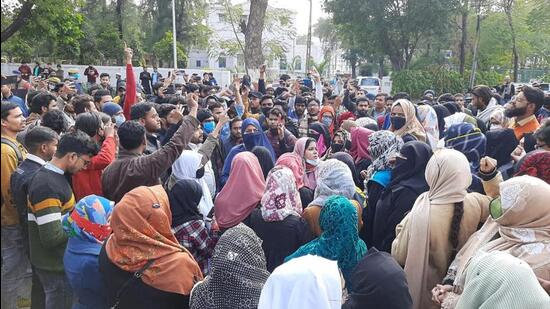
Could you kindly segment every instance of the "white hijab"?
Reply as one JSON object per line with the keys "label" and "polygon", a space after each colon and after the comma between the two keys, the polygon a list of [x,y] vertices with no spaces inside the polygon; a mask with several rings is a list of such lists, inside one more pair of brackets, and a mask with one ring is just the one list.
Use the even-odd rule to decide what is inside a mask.
{"label": "white hijab", "polygon": [[294,308],[305,309],[309,308],[322,309],[340,309],[342,305],[342,282],[336,261],[332,261],[318,256],[310,255],[306,255],[289,261],[276,268],[267,280],[261,292],[258,309],[281,309]]}
{"label": "white hijab", "polygon": [[172,164],[172,176],[175,181],[187,178],[193,179],[202,186],[203,195],[199,205],[199,209],[205,220],[207,220],[207,216],[214,205],[211,196],[210,190],[204,178],[196,179],[196,172],[201,165],[202,155],[194,151],[184,150],[176,161]]}

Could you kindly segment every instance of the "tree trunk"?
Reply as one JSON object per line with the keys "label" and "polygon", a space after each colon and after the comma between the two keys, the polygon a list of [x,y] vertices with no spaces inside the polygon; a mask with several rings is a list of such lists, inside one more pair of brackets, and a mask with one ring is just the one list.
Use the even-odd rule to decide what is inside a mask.
{"label": "tree trunk", "polygon": [[262,48],[262,34],[264,26],[264,20],[266,13],[268,2],[268,0],[251,0],[250,5],[250,10],[245,33],[245,62],[247,68],[256,68],[263,64],[264,60]]}
{"label": "tree trunk", "polygon": [[513,4],[513,0],[511,0],[507,3],[510,5],[505,6],[505,9],[509,26],[510,26],[512,42],[513,66],[513,75],[512,79],[515,83],[517,81],[518,73],[518,68],[519,60],[516,43],[516,36],[515,31],[513,25],[512,14]]}
{"label": "tree trunk", "polygon": [[23,4],[18,14],[14,19],[12,23],[5,28],[1,33],[1,37],[0,41],[3,42],[7,40],[28,23],[32,13],[32,9],[34,5],[34,1],[30,0],[26,0]]}
{"label": "tree trunk", "polygon": [[469,7],[469,2],[470,1],[466,0],[462,9],[461,20],[461,39],[459,49],[459,71],[461,75],[464,74],[465,68],[466,53],[467,35],[467,26]]}
{"label": "tree trunk", "polygon": [[357,63],[356,59],[351,59],[350,62],[352,78],[356,78],[357,74],[356,76]]}
{"label": "tree trunk", "polygon": [[122,9],[124,0],[116,0],[116,14],[118,30],[120,39],[123,40],[123,24]]}
{"label": "tree trunk", "polygon": [[384,75],[385,71],[384,73],[384,58],[382,55],[379,59],[379,68],[378,75],[380,79],[382,79]]}

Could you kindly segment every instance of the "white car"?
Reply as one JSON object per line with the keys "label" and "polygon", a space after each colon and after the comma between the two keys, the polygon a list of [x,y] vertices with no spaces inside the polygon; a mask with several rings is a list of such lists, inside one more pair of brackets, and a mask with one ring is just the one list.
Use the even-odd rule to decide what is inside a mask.
{"label": "white car", "polygon": [[381,92],[382,90],[381,80],[377,77],[370,77],[361,76],[357,77],[358,86],[363,90],[367,91],[368,93],[377,94]]}

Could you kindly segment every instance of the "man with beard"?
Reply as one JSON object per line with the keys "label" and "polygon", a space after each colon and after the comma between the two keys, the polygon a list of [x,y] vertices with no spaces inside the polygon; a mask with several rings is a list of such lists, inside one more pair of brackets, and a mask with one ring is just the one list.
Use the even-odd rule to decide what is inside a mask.
{"label": "man with beard", "polygon": [[147,144],[143,153],[147,155],[151,154],[161,148],[161,144],[159,139],[158,134],[161,129],[161,123],[159,115],[153,104],[149,103],[139,103],[131,107],[131,120],[135,120],[145,127]]}
{"label": "man with beard", "polygon": [[241,134],[242,119],[238,117],[234,117],[230,122],[230,136],[222,141],[224,150],[224,156],[228,156],[227,155],[233,147],[237,145],[242,144],[242,132]]}
{"label": "man with beard", "polygon": [[540,89],[528,86],[524,86],[515,99],[509,103],[505,111],[505,115],[510,118],[515,117],[511,127],[514,131],[516,137],[519,141],[524,135],[535,132],[540,126],[540,125],[536,118],[535,114],[542,106],[544,102],[544,93]]}

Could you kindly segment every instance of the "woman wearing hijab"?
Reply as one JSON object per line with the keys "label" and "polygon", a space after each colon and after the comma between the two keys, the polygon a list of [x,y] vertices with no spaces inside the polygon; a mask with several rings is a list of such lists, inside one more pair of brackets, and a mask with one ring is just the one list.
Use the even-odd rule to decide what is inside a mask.
{"label": "woman wearing hijab", "polygon": [[511,124],[511,119],[505,116],[504,109],[498,109],[496,110],[495,110],[491,113],[490,120],[488,128],[489,131],[497,130],[507,128],[509,128]]}
{"label": "woman wearing hijab", "polygon": [[222,174],[220,178],[222,185],[225,185],[229,176],[233,159],[238,153],[246,151],[252,151],[253,148],[257,146],[262,146],[268,149],[271,155],[273,162],[276,160],[275,154],[270,142],[258,121],[252,118],[248,118],[243,121],[241,131],[243,139],[243,143],[233,147],[227,156],[224,163]]}
{"label": "woman wearing hijab", "polygon": [[[322,231],[319,220],[319,216],[328,198],[333,195],[338,195],[346,198],[352,200],[355,193],[355,186],[350,169],[342,162],[334,159],[330,159],[321,163],[316,171],[317,177],[317,187],[314,194],[314,200],[304,210],[302,215],[306,220],[311,230],[316,236],[320,235]],[[360,218],[361,218],[362,208],[355,200],[355,205]],[[360,230],[362,226],[362,221],[360,219],[356,222]]]}
{"label": "woman wearing hijab", "polygon": [[416,110],[413,104],[409,100],[403,99],[399,99],[393,103],[391,110],[390,117],[391,125],[389,130],[393,132],[398,136],[402,138],[404,142],[415,140],[426,142],[426,134],[422,126],[416,117]]}
{"label": "woman wearing hijab", "polygon": [[379,250],[391,253],[391,247],[392,243],[395,238],[395,228],[412,208],[419,195],[429,190],[429,188],[424,175],[427,164],[432,155],[431,147],[425,143],[417,141],[413,141],[404,144],[399,153],[395,159],[395,164],[391,172],[391,183],[384,191],[376,206],[375,216],[373,221],[372,236],[372,246],[375,246]]}
{"label": "woman wearing hijab", "polygon": [[458,251],[476,230],[479,224],[484,222],[488,216],[488,207],[491,197],[475,193],[466,193],[472,179],[468,161],[462,153],[451,149],[443,149],[433,154],[426,167],[425,177],[430,190],[418,196],[412,209],[396,228],[396,237],[392,244],[392,255],[404,268],[413,301],[413,308],[426,309],[435,307],[431,300],[431,288],[442,280],[450,263]]}
{"label": "woman wearing hijab", "polygon": [[466,276],[464,290],[455,308],[460,309],[478,308],[483,309],[501,308],[506,309],[518,308],[527,309],[535,309],[550,308],[550,296],[540,285],[530,266],[522,260],[504,252],[495,251],[487,254],[482,253],[473,258],[466,272]]}
{"label": "woman wearing hijab", "polygon": [[315,139],[307,137],[304,137],[297,140],[294,149],[293,154],[300,158],[305,169],[304,179],[304,185],[310,189],[314,190],[317,186],[316,177],[316,170],[318,165],[320,164],[319,153],[317,149],[317,145]]}
{"label": "woman wearing hijab", "polygon": [[402,139],[389,131],[378,131],[369,136],[369,152],[373,161],[365,173],[367,182],[366,187],[368,197],[366,210],[363,214],[363,220],[365,224],[361,230],[361,237],[370,247],[372,244],[372,235],[374,226],[374,222],[376,214],[376,206],[384,190],[390,185],[392,173],[391,172],[393,161],[403,145]]}
{"label": "woman wearing hijab", "polygon": [[434,105],[432,107],[436,113],[437,115],[438,120],[439,138],[443,138],[445,131],[445,118],[451,115],[448,109],[441,105]]}
{"label": "woman wearing hijab", "polygon": [[315,122],[309,125],[308,133],[308,137],[315,139],[320,157],[323,157],[327,152],[331,145],[331,140],[332,138],[327,126],[324,124],[319,122]]}
{"label": "woman wearing hijab", "polygon": [[202,215],[199,210],[199,204],[201,201],[203,192],[201,186],[195,180],[187,178],[177,181],[172,187],[168,194],[171,212],[172,212],[172,230],[179,243],[191,253],[199,265],[203,274],[208,274],[208,261],[212,254],[217,238],[206,225]]}
{"label": "woman wearing hijab", "polygon": [[453,125],[446,131],[445,142],[445,147],[449,149],[454,149],[464,154],[470,163],[470,169],[473,177],[471,186],[469,188],[470,191],[481,193],[483,194],[484,192],[481,180],[477,175],[480,159],[485,155],[486,147],[486,137],[480,130],[469,123],[461,123],[459,124]]}
{"label": "woman wearing hijab", "polygon": [[305,186],[304,180],[305,176],[305,168],[304,164],[303,159],[294,153],[285,153],[277,160],[276,165],[277,166],[285,167],[291,170],[293,174],[295,183],[299,193],[302,206],[304,209],[313,200],[314,190],[311,189]]}
{"label": "woman wearing hijab", "polygon": [[335,159],[340,161],[346,164],[352,173],[352,175],[356,188],[356,192],[364,193],[363,192],[363,188],[364,184],[355,166],[353,159],[351,155],[347,153],[340,152],[334,154],[330,156],[331,159]]}
{"label": "woman wearing hijab", "polygon": [[426,133],[427,137],[427,141],[433,151],[437,148],[437,144],[439,140],[439,134],[438,119],[437,114],[431,106],[427,105],[419,105],[417,108],[418,115],[418,119],[422,125]]}
{"label": "woman wearing hijab", "polygon": [[[350,153],[354,160],[355,165],[357,170],[360,171],[366,170],[371,163],[373,162],[368,149],[369,145],[369,136],[375,132],[368,129],[360,127],[351,127],[351,148]],[[360,187],[364,188],[364,184]]]}
{"label": "woman wearing hijab", "polygon": [[276,268],[268,278],[262,290],[259,302],[258,309],[282,309],[295,308],[336,309],[340,309],[342,305],[342,284],[337,262],[326,259],[322,257],[311,255],[306,255],[292,260]]}
{"label": "woman wearing hijab", "polygon": [[256,156],[261,166],[264,177],[264,179],[266,179],[268,174],[273,167],[274,167],[274,162],[268,149],[262,146],[257,146],[253,148],[251,152]]}
{"label": "woman wearing hijab", "polygon": [[104,283],[104,279],[99,271],[99,266],[98,259],[104,240],[111,234],[111,228],[108,221],[115,203],[102,197],[94,195],[90,195],[83,198],[75,205],[73,210],[62,218],[62,225],[69,238],[63,260],[64,270],[75,297],[78,301],[74,308],[84,309],[87,308],[108,308],[107,297],[107,293]]}
{"label": "woman wearing hijab", "polygon": [[322,123],[327,127],[331,137],[332,136],[333,136],[335,129],[336,119],[336,115],[334,110],[332,106],[328,105],[324,105],[320,110],[318,120]]}
{"label": "woman wearing hijab", "polygon": [[347,286],[349,286],[353,269],[366,253],[367,249],[366,245],[358,236],[357,222],[359,217],[358,216],[357,210],[347,198],[335,195],[327,199],[325,204],[320,213],[319,222],[322,233],[318,238],[304,245],[291,255],[286,258],[286,261],[309,254],[316,255],[338,262],[339,269],[341,270]]}
{"label": "woman wearing hijab", "polygon": [[176,161],[172,164],[172,174],[168,180],[166,189],[171,190],[174,185],[178,180],[187,179],[187,178],[192,179],[200,185],[202,192],[201,199],[199,205],[199,210],[205,220],[209,225],[211,221],[211,211],[213,207],[213,196],[204,178],[205,171],[205,167],[202,163],[203,155],[194,151],[188,150],[184,150]]}
{"label": "woman wearing hijab", "polygon": [[358,264],[355,268],[351,277],[351,287],[354,292],[350,293],[346,302],[342,305],[342,309],[382,308],[387,309],[410,309],[412,306],[412,300],[408,288],[407,280],[404,271],[388,253],[384,252],[380,252],[375,248],[371,247],[363,259]]}
{"label": "woman wearing hijab", "polygon": [[513,172],[512,173],[514,163],[511,155],[519,143],[515,137],[513,129],[505,128],[504,129],[487,131],[485,134],[486,138],[486,155],[497,160],[497,169],[501,171],[505,180],[509,178]]}
{"label": "woman wearing hijab", "polygon": [[[452,291],[460,293],[465,287],[465,278],[470,267],[470,260],[477,252],[485,252],[502,251],[520,259],[530,265],[537,277],[546,280],[550,280],[550,253],[549,249],[550,237],[550,213],[548,209],[548,202],[550,198],[550,185],[540,179],[529,176],[519,176],[500,183],[500,197],[492,201],[489,206],[490,216],[480,230],[473,235],[459,252],[449,268],[447,275],[442,282],[454,285],[440,286],[432,285],[437,287],[432,291],[433,295],[441,295],[440,290]],[[449,292],[437,300],[441,302],[449,302],[457,298],[456,294]],[[445,296],[451,298],[445,301]]]}
{"label": "woman wearing hijab", "polygon": [[330,145],[329,151],[326,152],[326,155],[331,155],[340,152],[346,153],[350,148],[351,150],[351,143],[350,139],[349,134],[347,131],[340,129],[335,132],[331,142],[331,147]]}
{"label": "woman wearing hijab", "polygon": [[195,309],[215,308],[220,309],[257,309],[262,287],[270,275],[266,268],[266,260],[261,245],[261,241],[249,227],[241,223],[227,230],[220,238],[215,248],[211,262],[211,272],[203,281],[195,285],[191,294],[190,308]]}
{"label": "woman wearing hijab", "polygon": [[302,207],[292,171],[285,167],[276,167],[270,172],[266,182],[266,188],[262,198],[260,208],[253,211],[251,215],[250,226],[262,241],[262,247],[264,251],[267,262],[267,270],[271,272],[278,266],[284,262],[284,258],[294,252],[302,245],[308,242],[314,238],[305,220],[301,217],[302,211]]}
{"label": "woman wearing hijab", "polygon": [[141,186],[132,190],[124,196],[114,209],[111,218],[112,235],[105,243],[100,253],[99,260],[99,269],[104,278],[110,278],[104,281],[108,295],[108,304],[120,308],[188,308],[189,295],[194,284],[203,278],[200,268],[189,251],[180,245],[171,230],[172,218],[168,197],[161,185],[150,187]]}
{"label": "woman wearing hijab", "polygon": [[249,216],[256,207],[258,207],[265,189],[265,182],[262,170],[257,158],[250,152],[240,152],[235,157],[227,183],[217,196],[215,202],[215,217],[217,224],[222,232],[244,221],[248,226],[249,222]]}

